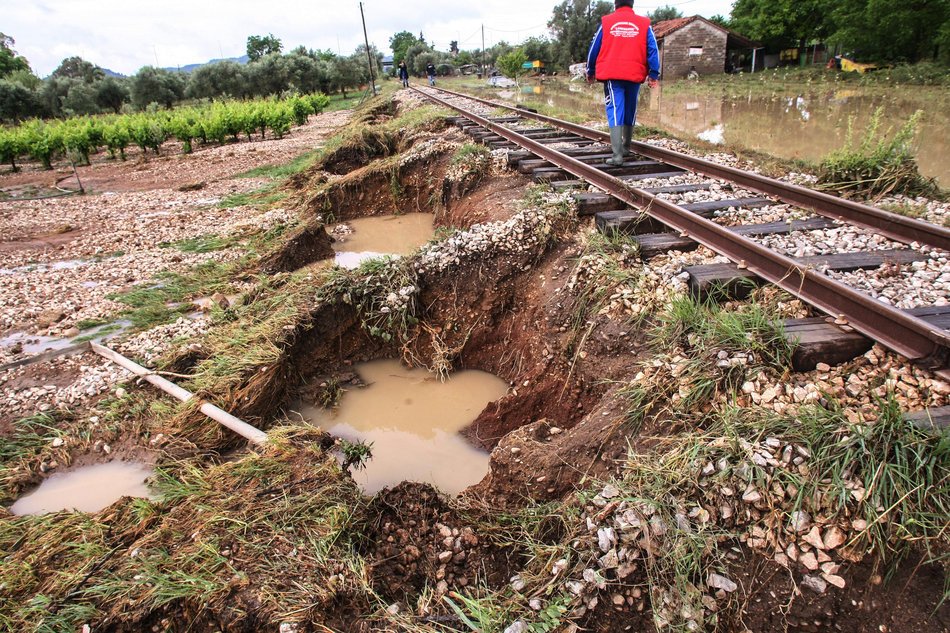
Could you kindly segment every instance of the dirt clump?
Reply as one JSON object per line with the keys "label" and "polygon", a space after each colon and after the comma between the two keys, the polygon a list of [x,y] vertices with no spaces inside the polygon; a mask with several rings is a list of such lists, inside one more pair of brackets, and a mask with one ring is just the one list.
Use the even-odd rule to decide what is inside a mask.
{"label": "dirt clump", "polygon": [[428,587],[434,586],[437,599],[451,591],[484,584],[495,586],[507,579],[508,562],[505,553],[477,532],[477,523],[467,518],[428,484],[406,482],[393,488],[384,490],[373,498],[368,510],[374,521],[366,534],[368,546],[364,554],[370,563],[369,578],[375,590],[386,599],[410,603]]}
{"label": "dirt clump", "polygon": [[260,271],[269,274],[280,272],[291,272],[312,263],[333,257],[334,253],[332,246],[333,240],[327,232],[325,226],[320,223],[309,223],[297,229],[293,233],[287,240],[284,248],[276,250],[270,255],[262,259],[260,266]]}

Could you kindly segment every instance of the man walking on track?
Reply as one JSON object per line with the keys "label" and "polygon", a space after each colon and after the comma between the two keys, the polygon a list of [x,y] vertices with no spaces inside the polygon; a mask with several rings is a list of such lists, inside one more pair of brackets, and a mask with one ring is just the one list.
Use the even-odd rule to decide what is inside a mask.
{"label": "man walking on track", "polygon": [[636,15],[632,8],[633,0],[614,0],[615,11],[603,17],[601,26],[595,34],[587,57],[587,81],[591,83],[595,79],[604,82],[605,106],[611,139],[612,157],[606,160],[607,165],[622,166],[625,153],[629,154],[629,148],[636,116],[637,101],[640,85],[646,80],[651,89],[656,86],[659,75],[659,56],[656,40],[648,17]]}

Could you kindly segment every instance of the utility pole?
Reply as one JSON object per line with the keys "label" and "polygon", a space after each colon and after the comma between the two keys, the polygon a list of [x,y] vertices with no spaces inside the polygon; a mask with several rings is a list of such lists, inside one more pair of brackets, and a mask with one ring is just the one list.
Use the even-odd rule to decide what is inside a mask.
{"label": "utility pole", "polygon": [[482,69],[482,74],[483,78],[487,78],[487,71],[485,63],[485,43],[484,30],[484,26],[482,23],[481,27],[482,45],[481,55]]}
{"label": "utility pole", "polygon": [[372,95],[376,95],[374,66],[373,62],[373,58],[368,41],[368,38],[365,21],[365,15],[363,11],[363,2],[359,3],[361,14],[361,16],[364,33],[364,41],[366,46],[369,68]]}

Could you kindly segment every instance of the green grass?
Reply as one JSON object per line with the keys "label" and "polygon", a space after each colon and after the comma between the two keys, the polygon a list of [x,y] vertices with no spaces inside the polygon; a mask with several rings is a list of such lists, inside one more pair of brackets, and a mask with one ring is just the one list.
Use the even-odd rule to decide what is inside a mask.
{"label": "green grass", "polygon": [[330,103],[324,110],[324,112],[330,112],[356,108],[359,105],[363,97],[362,93],[358,92],[349,92],[345,98],[340,94],[334,94],[330,96]]}
{"label": "green grass", "polygon": [[914,139],[917,133],[917,125],[923,113],[920,109],[896,132],[879,130],[883,107],[879,107],[875,112],[859,144],[854,143],[853,121],[849,123],[847,138],[843,146],[823,159],[819,165],[818,178],[819,188],[843,195],[855,195],[866,198],[879,198],[894,193],[915,197],[919,196],[940,197],[940,192],[935,180],[923,177],[919,172],[914,155]]}
{"label": "green grass", "polygon": [[[173,321],[183,314],[194,309],[192,305],[185,302],[192,297],[211,294],[229,289],[234,274],[247,264],[246,258],[237,262],[225,264],[210,260],[197,266],[185,273],[177,273],[167,272],[156,275],[156,284],[146,287],[137,287],[125,292],[108,295],[110,299],[129,307],[118,316],[132,322],[134,329],[147,329],[153,326]],[[171,308],[168,304],[182,304]]]}
{"label": "green grass", "polygon": [[229,236],[223,237],[213,234],[180,240],[176,242],[164,242],[159,244],[159,248],[172,248],[182,252],[199,253],[213,252],[231,247],[240,240],[235,236]]}
{"label": "green grass", "polygon": [[465,143],[458,148],[453,156],[451,161],[453,165],[461,165],[473,161],[477,161],[484,160],[490,153],[489,149],[484,145],[472,143]]}
{"label": "green grass", "polygon": [[732,310],[714,301],[702,301],[689,296],[680,296],[673,299],[668,306],[655,317],[654,341],[662,347],[668,348],[682,346],[700,355],[721,351],[731,353],[752,352],[765,366],[782,368],[790,365],[794,346],[785,336],[782,318],[774,311],[762,303],[754,302],[743,304]]}
{"label": "green grass", "polygon": [[266,206],[273,205],[284,200],[288,197],[288,193],[284,191],[275,190],[275,184],[268,184],[261,188],[252,192],[231,194],[222,199],[218,204],[219,208],[227,209],[242,206]]}
{"label": "green grass", "polygon": [[318,149],[304,153],[298,156],[287,163],[274,165],[266,165],[259,167],[240,173],[235,177],[244,178],[259,178],[282,179],[304,171],[316,162],[322,152]]}
{"label": "green grass", "polygon": [[81,330],[89,329],[110,323],[110,319],[96,318],[94,319],[82,319],[76,323],[76,327]]}
{"label": "green grass", "polygon": [[94,332],[76,337],[70,341],[74,344],[77,344],[97,339],[106,335],[120,331],[124,328],[122,325],[113,323],[107,326],[99,328]]}

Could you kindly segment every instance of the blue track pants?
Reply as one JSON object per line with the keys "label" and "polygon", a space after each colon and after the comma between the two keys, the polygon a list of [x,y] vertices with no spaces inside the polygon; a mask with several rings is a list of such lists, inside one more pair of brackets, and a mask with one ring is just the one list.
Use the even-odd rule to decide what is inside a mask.
{"label": "blue track pants", "polygon": [[636,118],[637,100],[641,83],[623,80],[606,80],[604,84],[604,101],[607,119],[609,127],[634,125]]}

